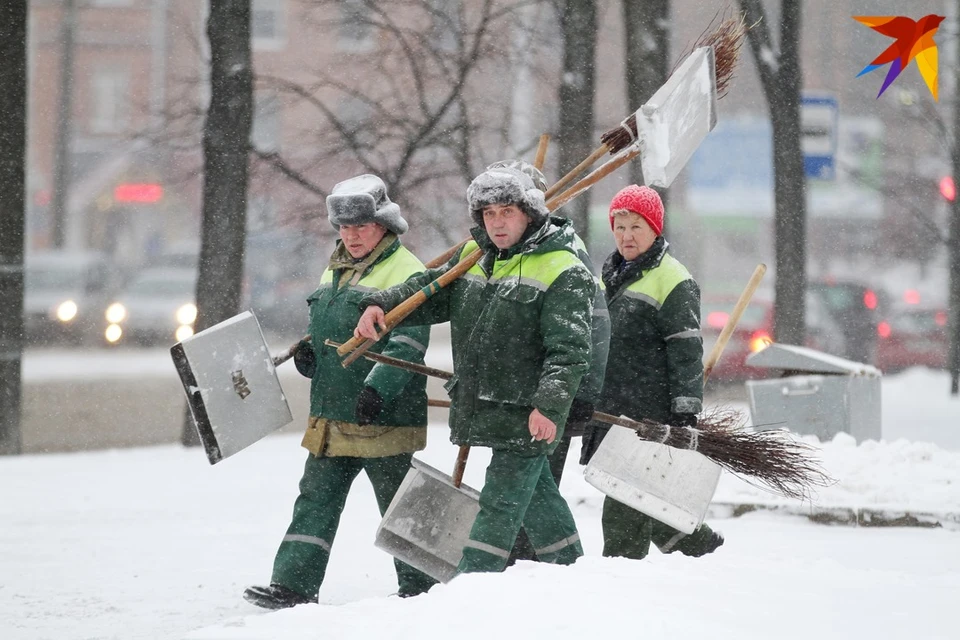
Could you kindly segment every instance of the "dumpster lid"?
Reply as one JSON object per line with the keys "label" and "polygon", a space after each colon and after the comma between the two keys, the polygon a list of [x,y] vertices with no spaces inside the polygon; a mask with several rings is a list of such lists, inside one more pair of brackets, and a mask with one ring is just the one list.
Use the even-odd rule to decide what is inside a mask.
{"label": "dumpster lid", "polygon": [[880,371],[871,365],[856,362],[804,347],[793,345],[774,343],[763,349],[748,356],[745,361],[748,366],[804,372],[809,373],[821,373],[872,376],[881,376]]}

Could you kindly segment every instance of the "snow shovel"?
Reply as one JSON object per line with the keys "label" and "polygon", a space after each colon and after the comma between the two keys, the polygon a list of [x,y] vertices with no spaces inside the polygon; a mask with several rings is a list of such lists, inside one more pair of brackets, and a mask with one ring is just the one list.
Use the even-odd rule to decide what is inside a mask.
{"label": "snow shovel", "polygon": [[251,311],[245,311],[175,344],[169,351],[182,383],[193,418],[210,464],[214,464],[240,451],[292,421],[292,414],[276,374],[276,361],[271,357],[257,319]]}
{"label": "snow shovel", "polygon": [[[719,481],[721,466],[696,451],[682,450],[638,438],[634,430],[613,425],[584,470],[586,481],[605,494],[686,534],[691,534],[702,523]],[[704,366],[704,382],[715,365],[766,270],[766,266],[760,263],[755,270],[728,319]]]}

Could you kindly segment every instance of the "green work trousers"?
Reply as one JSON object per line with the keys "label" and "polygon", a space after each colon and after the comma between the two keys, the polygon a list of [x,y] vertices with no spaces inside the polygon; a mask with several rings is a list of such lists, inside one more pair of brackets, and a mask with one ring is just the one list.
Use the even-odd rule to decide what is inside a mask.
{"label": "green work trousers", "polygon": [[624,557],[634,559],[646,558],[652,541],[664,554],[679,551],[685,555],[699,555],[703,547],[711,538],[712,530],[708,525],[702,524],[691,534],[687,535],[659,521],[607,496],[603,502],[602,525],[604,543],[603,556],[610,557]]}
{"label": "green work trousers", "polygon": [[[385,512],[410,467],[412,454],[407,453],[393,456],[374,458],[308,456],[300,485],[300,494],[295,503],[292,521],[279,547],[274,564],[272,582],[285,586],[307,597],[315,598],[324,579],[330,552],[351,485],[361,470],[365,470],[373,486],[381,515]],[[437,581],[402,562],[395,560],[400,593],[410,595],[425,592]]]}
{"label": "green work trousers", "polygon": [[458,567],[458,573],[477,572],[495,572],[504,570],[522,524],[539,561],[558,564],[572,564],[583,552],[575,522],[566,502],[560,494],[545,455],[523,456],[511,452],[495,449],[486,473],[485,483],[479,499],[480,508]]}

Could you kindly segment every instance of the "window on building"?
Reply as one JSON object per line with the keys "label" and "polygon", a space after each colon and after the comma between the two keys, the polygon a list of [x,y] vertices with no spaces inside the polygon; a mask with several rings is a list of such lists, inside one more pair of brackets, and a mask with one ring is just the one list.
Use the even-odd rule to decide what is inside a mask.
{"label": "window on building", "polygon": [[373,48],[374,41],[373,26],[368,17],[365,5],[365,0],[340,0],[340,16],[338,45],[341,50],[352,51],[367,51]]}
{"label": "window on building", "polygon": [[130,87],[130,74],[128,69],[119,67],[102,67],[95,70],[91,77],[90,95],[92,100],[91,109],[90,129],[94,133],[117,133],[125,131],[128,125],[129,117]]}
{"label": "window on building", "polygon": [[255,96],[253,122],[251,134],[251,142],[257,150],[270,152],[279,151],[281,147],[281,101],[275,91],[258,91]]}
{"label": "window on building", "polygon": [[432,46],[443,51],[455,51],[459,44],[460,20],[462,0],[429,0],[429,8],[431,15],[431,21],[430,38]]}
{"label": "window on building", "polygon": [[253,0],[251,7],[251,35],[254,48],[261,49],[279,49],[285,42],[285,23],[284,0]]}

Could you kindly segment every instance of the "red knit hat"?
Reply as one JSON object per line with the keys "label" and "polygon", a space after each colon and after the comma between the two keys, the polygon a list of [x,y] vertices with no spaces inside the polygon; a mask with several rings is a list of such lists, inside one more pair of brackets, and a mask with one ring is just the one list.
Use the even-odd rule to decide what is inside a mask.
{"label": "red knit hat", "polygon": [[611,229],[614,225],[614,212],[621,210],[626,210],[637,214],[644,218],[657,235],[662,234],[664,211],[662,202],[658,193],[653,189],[647,186],[629,185],[618,192],[611,201],[609,209],[609,216]]}

